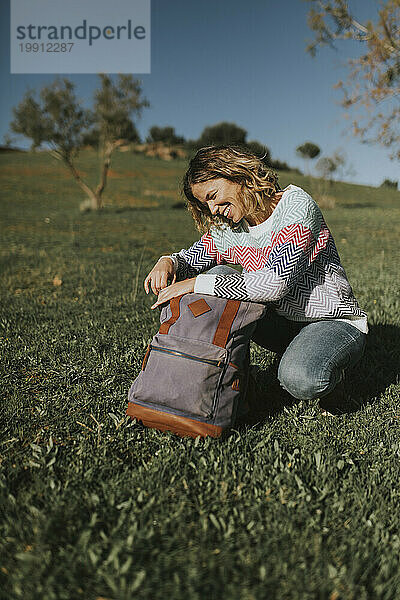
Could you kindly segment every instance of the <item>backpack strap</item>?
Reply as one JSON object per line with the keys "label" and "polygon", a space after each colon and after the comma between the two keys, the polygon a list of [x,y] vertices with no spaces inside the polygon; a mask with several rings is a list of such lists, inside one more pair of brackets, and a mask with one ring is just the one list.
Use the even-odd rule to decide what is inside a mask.
{"label": "backpack strap", "polygon": [[176,322],[180,315],[180,308],[179,304],[180,300],[184,294],[175,297],[170,300],[170,304],[172,315],[168,320],[161,324],[159,331],[160,334],[168,334],[170,327]]}
{"label": "backpack strap", "polygon": [[238,311],[241,302],[237,300],[228,300],[219,321],[213,340],[213,344],[220,347],[225,348],[232,325]]}

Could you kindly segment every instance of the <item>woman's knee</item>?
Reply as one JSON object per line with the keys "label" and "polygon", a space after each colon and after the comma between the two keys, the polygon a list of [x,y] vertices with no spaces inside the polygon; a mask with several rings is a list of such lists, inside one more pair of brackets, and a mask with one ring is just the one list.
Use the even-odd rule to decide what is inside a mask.
{"label": "woman's knee", "polygon": [[286,360],[284,355],[279,365],[278,372],[278,377],[281,386],[295,398],[299,400],[312,400],[328,393],[337,384],[340,379],[340,373],[336,374],[333,372],[318,372],[314,368],[310,368],[306,365]]}
{"label": "woman's knee", "polygon": [[283,356],[279,365],[278,376],[281,386],[297,399],[309,400],[321,397],[331,392],[343,377],[344,370],[354,366],[361,357],[365,343],[365,334],[357,333],[352,325],[336,321],[331,322],[321,321],[306,326],[292,342]]}

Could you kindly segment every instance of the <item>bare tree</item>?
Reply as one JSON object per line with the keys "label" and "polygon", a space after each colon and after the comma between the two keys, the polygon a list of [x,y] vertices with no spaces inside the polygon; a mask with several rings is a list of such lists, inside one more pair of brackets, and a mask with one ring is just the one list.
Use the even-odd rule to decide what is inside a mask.
{"label": "bare tree", "polygon": [[360,43],[361,55],[357,58],[348,60],[348,76],[346,82],[340,81],[335,86],[343,91],[342,105],[347,109],[354,108],[354,115],[352,124],[353,132],[364,141],[378,143],[390,148],[392,158],[400,158],[400,0],[382,0],[373,20],[363,23],[354,15],[350,7],[351,3],[345,0],[306,0],[312,4],[308,14],[308,25],[315,35],[314,39],[306,49],[314,56],[318,47],[328,45],[335,48],[338,40],[354,40]]}
{"label": "bare tree", "polygon": [[342,177],[352,173],[352,167],[348,162],[347,157],[343,150],[338,149],[330,156],[323,157],[319,159],[316,165],[316,169],[322,178],[331,183],[333,182],[334,178]]}

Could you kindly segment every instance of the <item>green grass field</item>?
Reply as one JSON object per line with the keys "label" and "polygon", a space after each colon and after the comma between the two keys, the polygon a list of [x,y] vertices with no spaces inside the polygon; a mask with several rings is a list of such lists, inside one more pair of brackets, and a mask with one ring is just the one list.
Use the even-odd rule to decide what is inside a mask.
{"label": "green grass field", "polygon": [[[252,427],[243,427],[224,440],[192,440],[148,430],[125,417],[128,387],[139,372],[146,343],[156,330],[159,316],[149,309],[153,299],[145,295],[142,281],[159,255],[186,247],[198,237],[187,211],[172,206],[181,200],[178,187],[186,166],[185,161],[164,162],[126,153],[115,154],[105,196],[106,208],[98,214],[78,212],[82,193],[60,164],[46,154],[1,154],[1,374],[0,511],[0,596],[2,600],[148,599],[307,600],[388,600],[400,598],[400,381],[400,311],[399,282],[400,196],[399,192],[338,183],[328,189],[337,206],[323,211],[359,303],[368,312],[370,329],[366,354],[348,383],[361,408],[355,412],[332,420],[320,416],[316,403],[290,403],[276,381],[277,356],[253,345],[251,362],[260,365],[265,418]],[[319,181],[282,172],[281,185],[292,182],[315,194]],[[96,154],[84,153],[79,164],[88,181],[96,182]]]}

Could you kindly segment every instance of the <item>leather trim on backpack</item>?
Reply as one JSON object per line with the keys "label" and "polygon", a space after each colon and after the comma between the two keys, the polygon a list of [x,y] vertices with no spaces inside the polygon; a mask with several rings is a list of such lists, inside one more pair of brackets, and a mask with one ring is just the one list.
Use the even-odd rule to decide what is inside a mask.
{"label": "leather trim on backpack", "polygon": [[201,298],[192,303],[188,304],[188,307],[191,311],[195,318],[196,317],[200,316],[212,310],[211,308],[203,298]]}
{"label": "leather trim on backpack", "polygon": [[170,327],[176,322],[180,315],[180,309],[179,305],[180,299],[184,296],[182,295],[175,297],[170,300],[170,304],[172,315],[169,320],[161,324],[159,331],[160,334],[168,334]]}
{"label": "leather trim on backpack", "polygon": [[146,367],[147,363],[151,350],[151,345],[149,344],[146,351],[142,364],[142,369],[140,370],[144,371]]}
{"label": "leather trim on backpack", "polygon": [[228,300],[225,307],[218,324],[213,340],[213,344],[220,347],[225,348],[232,325],[240,306],[241,302],[238,300]]}
{"label": "leather trim on backpack", "polygon": [[170,431],[183,437],[188,436],[195,438],[199,436],[204,437],[208,436],[215,437],[219,437],[222,433],[222,427],[198,421],[188,418],[152,409],[136,404],[130,401],[126,413],[126,414],[141,421],[145,426],[163,431]]}

